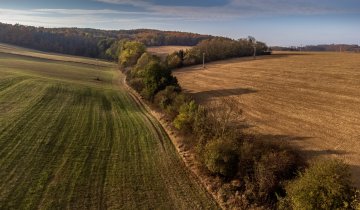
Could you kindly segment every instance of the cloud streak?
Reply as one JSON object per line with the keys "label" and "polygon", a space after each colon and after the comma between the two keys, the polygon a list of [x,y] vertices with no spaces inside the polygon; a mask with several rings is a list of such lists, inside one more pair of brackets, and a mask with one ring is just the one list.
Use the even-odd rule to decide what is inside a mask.
{"label": "cloud streak", "polygon": [[[295,0],[291,1],[279,0],[230,0],[225,4],[217,6],[171,6],[142,0],[94,0],[92,1],[106,3],[110,9],[53,9],[45,8],[25,10],[15,9],[0,9],[0,20],[10,23],[22,23],[36,25],[51,26],[65,26],[94,27],[99,22],[111,24],[112,23],[123,23],[123,28],[129,28],[146,27],[146,23],[152,22],[156,24],[175,22],[213,21],[222,21],[235,20],[243,18],[257,17],[288,16],[294,15],[301,16],[330,14],[353,13],[359,14],[359,8],[352,8],[327,6],[326,2],[330,0],[320,0],[316,1],[308,0]],[[114,4],[122,6],[127,5],[136,8],[132,11],[121,9],[115,9]]]}
{"label": "cloud streak", "polygon": [[239,18],[258,17],[280,16],[287,15],[319,15],[330,14],[353,13],[359,13],[360,9],[342,8],[331,6],[326,6],[329,1],[323,0],[314,1],[312,0],[295,0],[291,1],[279,0],[231,0],[226,4],[222,6],[198,7],[200,6],[169,6],[153,3],[149,3],[148,1],[138,0],[98,0],[96,1],[112,4],[129,5],[137,7],[154,15],[163,16],[173,16],[193,19],[194,20],[226,20]]}
{"label": "cloud streak", "polygon": [[113,29],[121,25],[120,29],[146,28],[148,24],[159,23],[165,24],[174,21],[190,21],[189,18],[172,17],[161,15],[156,15],[152,12],[142,11],[123,11],[107,9],[98,10],[82,9],[47,9],[49,8],[24,10],[14,9],[0,9],[0,22],[4,22],[14,24],[18,23],[28,25],[50,27],[87,27],[107,29]]}

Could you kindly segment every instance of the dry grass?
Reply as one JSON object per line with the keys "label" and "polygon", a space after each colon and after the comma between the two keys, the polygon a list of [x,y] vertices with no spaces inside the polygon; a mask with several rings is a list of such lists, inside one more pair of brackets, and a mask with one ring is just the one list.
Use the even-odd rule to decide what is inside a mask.
{"label": "dry grass", "polygon": [[161,57],[165,57],[170,54],[176,51],[183,50],[191,49],[193,47],[187,46],[160,46],[158,47],[150,47],[146,50],[151,53],[157,55]]}
{"label": "dry grass", "polygon": [[329,157],[336,157],[345,160],[351,167],[356,184],[360,187],[360,136],[360,54],[350,53],[276,53],[275,55],[263,57],[253,60],[248,58],[236,59],[212,63],[207,65],[205,70],[198,66],[176,70],[175,73],[184,89],[192,94],[200,102],[205,104],[221,97],[232,97],[238,100],[239,104],[243,109],[251,130],[263,133],[267,139],[286,142],[299,148],[308,158]]}

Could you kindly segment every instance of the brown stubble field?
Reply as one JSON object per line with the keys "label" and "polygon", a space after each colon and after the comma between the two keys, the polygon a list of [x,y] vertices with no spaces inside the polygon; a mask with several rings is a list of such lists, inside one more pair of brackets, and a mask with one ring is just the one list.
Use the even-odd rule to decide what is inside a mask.
{"label": "brown stubble field", "polygon": [[219,100],[223,97],[231,97],[236,99],[244,111],[244,115],[251,131],[260,132],[267,139],[280,142],[284,142],[299,149],[309,159],[322,157],[323,158],[334,157],[342,159],[350,165],[353,173],[354,180],[359,187],[360,185],[360,54],[352,53],[298,53],[280,52],[270,56],[260,57],[256,60],[245,58],[216,62],[207,65],[205,69],[198,66],[176,70],[175,73],[185,91],[190,92],[198,102],[205,104],[215,100]]}
{"label": "brown stubble field", "polygon": [[185,50],[183,51],[193,48],[190,46],[157,46],[155,47],[149,47],[148,46],[147,51],[155,55],[157,55],[161,57],[165,57],[170,54],[176,51],[183,50]]}

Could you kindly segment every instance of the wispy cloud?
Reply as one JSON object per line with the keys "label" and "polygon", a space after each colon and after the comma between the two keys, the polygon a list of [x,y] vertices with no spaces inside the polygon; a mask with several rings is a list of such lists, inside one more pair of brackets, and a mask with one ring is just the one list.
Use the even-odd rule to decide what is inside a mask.
{"label": "wispy cloud", "polygon": [[153,4],[147,1],[141,0],[95,0],[95,1],[107,3],[114,4],[123,4],[123,5],[125,4],[135,6],[145,7],[146,6],[152,6]]}
{"label": "wispy cloud", "polygon": [[[115,22],[124,24],[124,29],[128,25],[133,24],[138,20],[132,17],[142,15],[146,15],[149,13],[143,12],[131,12],[127,11],[107,10],[94,10],[72,9],[37,9],[27,10],[5,9],[0,9],[0,20],[9,23],[18,23],[37,26],[56,27],[62,27],[66,26],[71,27],[94,27],[95,25],[99,25],[99,23],[109,23]],[[115,16],[118,18],[110,17],[109,16]],[[121,18],[126,17],[128,18]]]}
{"label": "wispy cloud", "polygon": [[167,16],[174,16],[193,19],[194,20],[217,20],[252,17],[257,16],[263,17],[287,15],[317,15],[328,14],[351,13],[360,13],[360,8],[342,8],[326,5],[330,1],[322,0],[315,1],[311,0],[294,0],[290,1],[284,0],[230,0],[226,5],[204,7],[194,6],[169,6],[161,4],[151,3],[141,0],[96,0],[96,1],[113,4],[128,5],[140,8],[145,11],[152,13],[152,15]]}
{"label": "wispy cloud", "polygon": [[[156,24],[164,23],[165,24],[174,21],[220,21],[233,20],[241,18],[278,16],[301,15],[335,14],[344,13],[355,13],[359,14],[359,8],[338,7],[330,6],[326,3],[330,0],[294,0],[290,1],[282,0],[230,0],[225,4],[217,6],[170,6],[171,2],[166,5],[155,2],[157,1],[133,0],[92,0],[92,1],[105,3],[109,4],[108,9],[55,9],[43,8],[26,10],[18,9],[0,9],[0,21],[5,21],[11,23],[23,23],[35,25],[54,26],[69,26],[90,27],[99,22],[111,24],[112,23],[129,23],[128,25],[124,24],[123,28],[127,28],[146,27],[145,23],[149,23],[152,21]],[[118,6],[114,7],[113,4],[122,5],[128,5],[136,8],[133,10],[121,10]]]}
{"label": "wispy cloud", "polygon": [[24,10],[16,9],[0,9],[0,22],[4,22],[13,24],[18,23],[35,26],[56,27],[87,27],[102,28],[106,29],[119,27],[119,29],[132,29],[136,28],[147,27],[147,24],[161,23],[165,24],[174,21],[179,21],[190,20],[189,18],[171,17],[160,15],[156,15],[152,12],[146,11],[126,11],[106,9],[97,10],[91,9],[47,9],[49,8]]}

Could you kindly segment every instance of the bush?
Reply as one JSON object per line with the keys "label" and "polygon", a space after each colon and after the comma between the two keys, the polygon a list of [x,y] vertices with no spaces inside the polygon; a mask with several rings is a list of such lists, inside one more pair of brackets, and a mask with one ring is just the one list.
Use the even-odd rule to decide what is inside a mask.
{"label": "bush", "polygon": [[179,91],[178,87],[172,86],[167,86],[165,89],[157,93],[154,100],[155,104],[159,106],[161,109],[166,110],[167,110],[168,107],[172,105]]}
{"label": "bush", "polygon": [[237,165],[239,160],[238,155],[234,146],[231,142],[227,141],[216,140],[211,142],[206,145],[205,150],[204,161],[206,166],[209,171],[215,174],[221,175],[225,177],[229,178],[235,175],[237,171]]}
{"label": "bush", "polygon": [[183,62],[181,58],[176,51],[175,53],[173,53],[167,56],[166,60],[168,67],[168,68],[173,69],[178,68],[182,66],[182,62]]}
{"label": "bush", "polygon": [[129,85],[133,88],[138,92],[140,92],[144,89],[145,85],[142,79],[140,78],[133,78],[135,79],[131,79],[129,82]]}
{"label": "bush", "polygon": [[194,49],[186,50],[185,52],[183,64],[184,65],[186,66],[193,65],[201,63],[202,59],[202,52],[198,49],[196,48],[192,48]]}
{"label": "bush", "polygon": [[256,195],[257,193],[257,199],[261,202],[273,200],[276,198],[276,194],[283,194],[283,189],[282,182],[291,178],[296,175],[297,165],[297,160],[296,156],[288,151],[284,150],[282,151],[273,151],[263,154],[259,160],[255,164],[255,182],[257,185]]}
{"label": "bush", "polygon": [[244,197],[251,203],[273,205],[277,200],[277,196],[285,196],[285,182],[293,178],[297,175],[297,171],[303,166],[303,161],[297,153],[287,148],[277,144],[267,143],[258,140],[259,136],[247,134],[242,136],[243,141],[239,148],[240,159],[238,167],[239,172],[237,176],[244,181],[243,190]]}
{"label": "bush", "polygon": [[323,160],[312,163],[310,166],[299,178],[288,184],[286,188],[287,196],[280,203],[280,208],[285,209],[325,209],[352,209],[352,204],[355,200],[356,194],[355,188],[352,187],[351,178],[349,167],[340,161],[336,160]]}
{"label": "bush", "polygon": [[208,112],[206,108],[202,106],[199,106],[196,113],[195,114],[193,126],[193,131],[199,141],[199,152],[202,152],[203,149],[209,139],[214,138],[214,133],[212,127],[212,122],[213,121],[209,120]]}
{"label": "bush", "polygon": [[143,96],[150,101],[153,102],[154,97],[159,91],[163,90],[168,86],[174,86],[180,88],[178,84],[178,82],[176,78],[172,76],[172,74],[171,70],[165,68],[161,63],[161,62],[155,60],[151,60],[145,67],[143,71],[143,79],[145,86],[145,87],[142,93]]}
{"label": "bush", "polygon": [[178,116],[179,107],[186,101],[181,102],[181,105],[178,105],[178,101],[181,97],[181,89],[177,86],[168,86],[165,88],[166,89],[159,92],[155,95],[154,103],[158,106],[168,114],[169,114],[172,119],[176,117],[177,114]]}
{"label": "bush", "polygon": [[192,101],[185,103],[180,107],[178,116],[175,118],[174,122],[174,126],[178,129],[184,132],[189,133],[193,131],[193,127],[194,119],[197,109],[197,105],[196,105],[195,101],[192,100]]}

